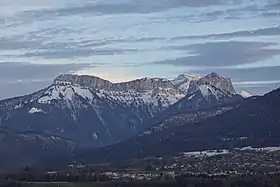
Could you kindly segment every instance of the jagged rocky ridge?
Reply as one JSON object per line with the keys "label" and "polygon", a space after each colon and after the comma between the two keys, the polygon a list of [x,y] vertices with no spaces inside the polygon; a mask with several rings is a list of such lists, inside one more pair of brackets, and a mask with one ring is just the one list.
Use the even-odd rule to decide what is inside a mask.
{"label": "jagged rocky ridge", "polygon": [[[32,140],[32,137],[49,137],[56,141],[52,148],[60,148],[62,144],[70,147],[69,149],[98,147],[122,141],[131,137],[173,115],[178,115],[182,113],[193,113],[199,110],[206,109],[235,101],[242,98],[236,94],[229,79],[221,77],[214,73],[201,78],[193,76],[179,76],[180,80],[170,80],[159,78],[146,78],[120,83],[113,83],[94,76],[62,75],[58,76],[50,86],[30,95],[0,101],[0,127],[7,129],[17,137],[23,135],[28,139]],[[45,151],[43,141],[38,141],[38,147]],[[36,144],[37,138],[31,143]],[[7,140],[5,144],[9,144]]]}

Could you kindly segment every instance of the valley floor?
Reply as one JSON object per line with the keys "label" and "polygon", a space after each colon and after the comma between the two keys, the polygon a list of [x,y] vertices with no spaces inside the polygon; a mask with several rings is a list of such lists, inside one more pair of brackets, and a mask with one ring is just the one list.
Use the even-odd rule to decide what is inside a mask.
{"label": "valley floor", "polygon": [[[136,178],[148,177],[152,179],[159,176],[161,173],[172,176],[176,176],[182,174],[190,174],[225,175],[260,174],[274,174],[280,172],[280,147],[269,147],[259,148],[246,147],[242,148],[237,148],[230,150],[225,149],[215,150],[206,150],[202,151],[186,152],[176,155],[165,157],[153,157],[142,159],[136,159],[115,163],[109,163],[101,165],[87,166],[79,165],[78,168],[86,170],[90,168],[95,170],[102,171],[108,176],[117,179],[125,177]],[[110,172],[108,172],[108,168],[110,168]]]}
{"label": "valley floor", "polygon": [[[183,153],[169,157],[147,158],[146,159],[132,160],[120,163],[113,163],[101,165],[89,166],[81,165],[62,168],[58,171],[51,171],[47,172],[32,168],[26,168],[22,171],[11,174],[2,174],[0,177],[0,187],[11,187],[15,186],[20,187],[211,187],[280,187],[280,147],[271,147],[259,148],[245,147],[231,150],[209,150]],[[6,183],[1,184],[1,181],[6,181]]]}
{"label": "valley floor", "polygon": [[280,175],[253,175],[231,176],[211,176],[213,177],[201,175],[197,176],[185,175],[181,175],[172,180],[148,180],[116,181],[94,182],[31,182],[33,183],[27,182],[21,182],[7,183],[4,185],[0,185],[0,187],[15,187],[13,186],[22,187],[280,187]]}

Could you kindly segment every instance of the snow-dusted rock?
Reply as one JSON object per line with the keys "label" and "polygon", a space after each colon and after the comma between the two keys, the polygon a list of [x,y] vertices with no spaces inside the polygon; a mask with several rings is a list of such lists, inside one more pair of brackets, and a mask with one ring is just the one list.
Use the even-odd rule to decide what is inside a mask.
{"label": "snow-dusted rock", "polygon": [[34,108],[32,108],[27,112],[30,114],[39,113],[43,113],[45,112],[41,109],[33,107]]}
{"label": "snow-dusted rock", "polygon": [[201,77],[190,73],[188,74],[181,74],[171,82],[182,92],[186,94],[188,91],[191,80],[192,81],[200,79]]}
{"label": "snow-dusted rock", "polygon": [[253,95],[245,91],[241,91],[240,94],[242,97],[247,98],[254,96]]}

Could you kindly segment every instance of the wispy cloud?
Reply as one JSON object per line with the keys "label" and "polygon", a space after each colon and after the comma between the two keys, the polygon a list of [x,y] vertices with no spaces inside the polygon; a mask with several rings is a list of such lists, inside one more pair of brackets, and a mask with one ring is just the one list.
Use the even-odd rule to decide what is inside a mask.
{"label": "wispy cloud", "polygon": [[[101,0],[0,0],[0,62],[7,62],[0,65],[0,86],[1,94],[9,92],[11,96],[19,94],[16,86],[27,92],[35,91],[49,83],[58,74],[68,72],[95,74],[113,80],[120,80],[146,76],[162,76],[171,77],[175,76],[172,72],[180,72],[191,69],[200,72],[206,70],[217,71],[233,78],[235,82],[278,80],[276,69],[266,67],[279,65],[279,49],[280,41],[277,37],[280,35],[279,22],[280,9],[278,0],[152,0]],[[19,62],[29,62],[37,64],[23,64]],[[258,73],[263,73],[264,77],[258,76]],[[84,64],[88,62],[92,64]]]}
{"label": "wispy cloud", "polygon": [[272,67],[267,67],[241,68],[226,68],[214,67],[210,67],[206,69],[196,70],[195,73],[202,74],[206,74],[210,71],[213,72],[217,72],[219,75],[226,76],[230,77],[234,82],[242,82],[246,81],[250,82],[254,81],[258,82],[263,81],[267,82],[276,80],[280,80],[279,71],[280,73],[280,66],[270,66]]}
{"label": "wispy cloud", "polygon": [[52,19],[55,17],[64,17],[64,16],[93,14],[97,15],[104,14],[110,14],[114,15],[119,14],[133,14],[137,13],[140,14],[144,14],[165,11],[173,8],[190,7],[205,7],[209,6],[214,5],[228,4],[228,1],[214,0],[207,0],[209,1],[201,0],[192,0],[188,1],[182,0],[157,0],[151,1],[147,0],[135,1],[128,1],[122,0],[117,2],[109,1],[93,2],[78,6],[70,6],[62,8],[54,9],[49,9],[34,11],[30,11],[23,13],[27,16],[33,17],[37,17],[37,19]]}
{"label": "wispy cloud", "polygon": [[204,35],[197,35],[181,36],[172,38],[172,40],[192,39],[228,39],[236,37],[248,37],[267,36],[280,36],[280,26],[274,26],[276,27],[265,28],[253,30],[249,30],[239,31],[227,33],[223,33]]}
{"label": "wispy cloud", "polygon": [[184,46],[177,46],[169,47],[166,49],[175,50],[181,50],[186,52],[186,56],[181,57],[174,59],[169,59],[153,63],[158,64],[180,66],[190,66],[219,67],[219,66],[223,67],[256,62],[270,58],[276,55],[280,55],[280,49],[276,48],[267,48],[278,44],[276,43],[255,42],[233,41],[226,41],[224,42],[211,42],[207,43],[195,44]]}
{"label": "wispy cloud", "polygon": [[62,73],[72,72],[78,70],[88,67],[93,67],[99,64],[39,64],[21,63],[17,62],[11,63],[13,62],[8,62],[6,63],[0,63],[0,82],[3,83],[30,82],[35,82],[39,80],[44,81],[44,80],[48,81],[53,79],[58,75]]}
{"label": "wispy cloud", "polygon": [[54,79],[54,78],[60,74],[74,72],[86,68],[93,67],[96,65],[92,64],[45,64],[47,65],[41,64],[35,64],[15,62],[9,62],[7,63],[0,63],[0,99],[23,95],[43,88],[49,85]]}
{"label": "wispy cloud", "polygon": [[86,57],[96,55],[94,56],[101,55],[109,55],[122,54],[136,52],[139,50],[137,49],[119,49],[107,48],[99,49],[83,48],[77,49],[79,48],[69,48],[65,47],[67,48],[62,48],[54,50],[39,50],[35,52],[29,52],[25,54],[21,55],[24,57],[42,57],[46,59],[68,59],[82,57]]}

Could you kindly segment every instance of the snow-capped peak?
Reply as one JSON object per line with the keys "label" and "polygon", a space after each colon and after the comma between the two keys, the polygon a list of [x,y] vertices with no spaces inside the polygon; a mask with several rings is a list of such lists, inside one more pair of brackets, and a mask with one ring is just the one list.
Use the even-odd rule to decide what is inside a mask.
{"label": "snow-capped peak", "polygon": [[172,83],[177,86],[186,82],[190,82],[192,80],[198,80],[200,77],[201,79],[201,77],[191,73],[187,73],[189,74],[182,74],[178,75],[178,77],[172,80]]}
{"label": "snow-capped peak", "polygon": [[187,79],[187,76],[184,74],[179,74],[181,75],[177,75],[179,76],[175,79],[179,80],[183,80]]}
{"label": "snow-capped peak", "polygon": [[188,78],[193,80],[197,80],[201,78],[201,76],[191,73],[186,73],[188,74],[183,74]]}
{"label": "snow-capped peak", "polygon": [[178,77],[173,80],[172,81],[173,84],[182,92],[186,94],[189,88],[190,82],[195,80],[199,80],[201,77],[198,76],[191,73],[187,73],[189,74],[180,74]]}
{"label": "snow-capped peak", "polygon": [[181,84],[186,81],[187,81],[187,77],[183,74],[180,75],[176,78],[172,80],[172,83],[176,86]]}
{"label": "snow-capped peak", "polygon": [[197,81],[201,84],[206,84],[204,83],[214,86],[219,89],[230,93],[233,94],[235,94],[236,93],[231,81],[230,78],[226,77],[219,76],[217,73],[211,72],[213,73],[208,74]]}
{"label": "snow-capped peak", "polygon": [[31,108],[28,112],[29,114],[40,113],[44,113],[44,111],[42,109],[33,107],[34,108]]}
{"label": "snow-capped peak", "polygon": [[66,85],[54,84],[46,90],[43,95],[43,96],[38,99],[38,103],[45,104],[49,104],[54,100],[65,100],[70,101],[72,100],[74,96],[79,96],[83,98],[90,103],[92,102],[93,98],[94,97],[92,92],[87,88],[86,87],[82,87],[75,85]]}
{"label": "snow-capped peak", "polygon": [[210,78],[216,77],[220,77],[217,73],[213,72],[209,74],[204,77],[212,77]]}
{"label": "snow-capped peak", "polygon": [[247,98],[254,96],[253,95],[245,91],[241,91],[240,94],[242,97]]}

